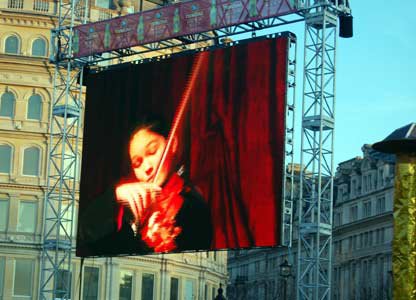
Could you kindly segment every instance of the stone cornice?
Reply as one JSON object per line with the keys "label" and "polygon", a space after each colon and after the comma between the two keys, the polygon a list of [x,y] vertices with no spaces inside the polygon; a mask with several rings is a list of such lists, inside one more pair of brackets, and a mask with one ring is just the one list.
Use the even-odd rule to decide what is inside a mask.
{"label": "stone cornice", "polygon": [[381,196],[379,195],[390,191],[391,189],[393,192],[394,188],[393,184],[392,184],[384,187],[370,192],[371,193],[361,194],[353,198],[350,198],[346,200],[339,201],[335,201],[334,208],[338,208],[343,206],[344,204],[348,204],[353,202],[356,201],[363,201],[363,199],[370,198],[374,196]]}
{"label": "stone cornice", "polygon": [[46,186],[44,185],[33,185],[21,184],[15,183],[17,184],[11,183],[0,183],[0,188],[2,191],[7,193],[7,190],[5,189],[10,189],[28,191],[32,191],[44,193],[45,189],[46,191]]}
{"label": "stone cornice", "polygon": [[[47,80],[47,84],[42,84],[47,88],[52,88],[52,83],[51,78],[53,78],[54,70],[54,65],[49,64],[48,60],[45,58],[41,58],[23,55],[16,55],[0,54],[0,68],[2,75],[0,78],[0,82],[9,81],[15,85],[21,85],[25,82],[21,82],[24,76],[29,74],[32,79],[41,76],[45,77]],[[33,81],[40,81],[38,80],[31,80],[31,85]]]}
{"label": "stone cornice", "polygon": [[21,131],[13,130],[8,130],[0,129],[0,131],[2,138],[13,139],[11,138],[17,139],[21,139],[26,141],[31,140],[31,142],[47,142],[49,139],[49,133],[45,132],[39,132],[20,130]]}
{"label": "stone cornice", "polygon": [[24,11],[12,9],[1,9],[0,24],[2,25],[25,26],[33,28],[33,27],[46,29],[49,30],[53,29],[55,26],[57,21],[57,17],[53,14],[49,14],[32,11]]}
{"label": "stone cornice", "polygon": [[383,221],[388,222],[392,222],[393,220],[393,212],[389,211],[384,213],[377,215],[361,219],[354,222],[349,223],[338,226],[333,229],[333,234],[336,235],[340,235],[346,233],[348,233],[355,234],[355,230],[363,232],[365,231],[372,230],[371,225],[380,225]]}

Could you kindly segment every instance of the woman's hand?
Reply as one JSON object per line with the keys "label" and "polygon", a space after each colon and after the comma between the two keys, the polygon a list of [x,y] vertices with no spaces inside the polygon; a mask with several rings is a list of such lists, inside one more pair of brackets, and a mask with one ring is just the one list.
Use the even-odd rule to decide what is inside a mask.
{"label": "woman's hand", "polygon": [[116,198],[119,203],[129,207],[134,216],[136,222],[140,220],[143,215],[144,211],[148,208],[154,198],[162,189],[157,185],[152,183],[140,182],[134,182],[132,183],[128,183],[122,184],[116,187],[115,194],[116,192]]}

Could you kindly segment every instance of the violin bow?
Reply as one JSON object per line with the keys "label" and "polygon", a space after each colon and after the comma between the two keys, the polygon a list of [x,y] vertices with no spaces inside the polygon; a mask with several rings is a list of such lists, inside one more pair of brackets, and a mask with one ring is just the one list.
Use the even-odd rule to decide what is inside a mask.
{"label": "violin bow", "polygon": [[167,159],[169,151],[173,144],[173,141],[178,129],[181,122],[184,116],[184,113],[190,100],[190,96],[203,63],[207,58],[209,54],[207,51],[204,51],[199,53],[193,63],[192,69],[186,84],[186,86],[178,107],[175,113],[172,126],[169,133],[166,146],[162,155],[162,157],[159,163],[154,177],[152,182],[156,182],[162,168],[165,164],[170,162]]}

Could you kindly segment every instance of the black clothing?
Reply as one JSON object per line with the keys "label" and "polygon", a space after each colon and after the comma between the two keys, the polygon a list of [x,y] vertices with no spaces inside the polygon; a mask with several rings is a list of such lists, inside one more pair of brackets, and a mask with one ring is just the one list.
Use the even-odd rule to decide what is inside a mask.
{"label": "black clothing", "polygon": [[[78,229],[77,250],[77,255],[83,257],[92,256],[146,254],[154,253],[153,249],[148,247],[146,243],[142,240],[140,233],[135,236],[131,227],[132,214],[129,209],[124,208],[124,212],[121,230],[117,230],[117,218],[118,205],[115,197],[114,188],[97,197],[85,210],[80,212],[80,216]],[[209,250],[211,245],[212,237],[212,228],[210,212],[208,207],[205,201],[199,193],[194,189],[187,186],[180,193],[184,200],[182,205],[175,218],[176,225],[182,228],[181,233],[176,237],[175,241],[177,248],[172,252],[177,252],[187,250]]]}

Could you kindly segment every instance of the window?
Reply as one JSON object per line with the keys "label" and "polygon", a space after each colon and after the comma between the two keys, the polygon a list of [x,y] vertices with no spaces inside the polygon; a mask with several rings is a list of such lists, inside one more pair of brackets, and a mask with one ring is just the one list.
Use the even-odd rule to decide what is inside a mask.
{"label": "window", "polygon": [[153,296],[154,290],[154,275],[152,274],[143,274],[142,277],[142,300],[151,300],[155,297]]}
{"label": "window", "polygon": [[37,203],[35,202],[21,202],[20,201],[18,218],[17,231],[21,232],[30,233],[34,233],[36,228]]}
{"label": "window", "polygon": [[272,263],[272,267],[274,270],[277,266],[277,257],[276,257],[274,258],[273,259]]}
{"label": "window", "polygon": [[35,176],[39,175],[39,163],[40,151],[38,148],[34,147],[29,147],[24,150],[23,169],[23,175],[26,175]]}
{"label": "window", "polygon": [[9,207],[8,200],[2,199],[0,199],[0,232],[3,232],[7,230],[8,218],[8,213]]}
{"label": "window", "polygon": [[23,296],[30,297],[32,292],[32,287],[33,265],[33,261],[26,259],[20,259],[15,261],[14,279],[13,296]]}
{"label": "window", "polygon": [[212,299],[214,300],[216,296],[216,291],[215,287],[212,287]]}
{"label": "window", "polygon": [[38,38],[34,40],[32,44],[32,56],[38,56],[45,57],[46,55],[46,44],[45,40],[41,38]]}
{"label": "window", "polygon": [[111,7],[112,1],[106,0],[96,0],[96,6],[103,8],[105,8],[110,9]]}
{"label": "window", "polygon": [[364,203],[363,212],[363,217],[367,217],[371,216],[371,201],[368,201]]}
{"label": "window", "polygon": [[125,270],[121,270],[120,272],[119,287],[119,300],[131,300],[132,298],[132,292],[133,272],[131,271]]}
{"label": "window", "polygon": [[342,225],[342,211],[340,212],[335,212],[334,217],[334,226],[338,226]]}
{"label": "window", "polygon": [[1,97],[0,106],[0,116],[12,118],[14,115],[14,111],[15,97],[13,93],[9,92],[5,92]]}
{"label": "window", "polygon": [[204,300],[208,300],[208,286],[209,285],[205,284],[204,295]]}
{"label": "window", "polygon": [[247,277],[248,275],[248,264],[244,264],[246,265],[242,265],[240,268],[240,275],[244,277]]}
{"label": "window", "polygon": [[185,300],[193,300],[194,298],[194,284],[192,280],[187,279],[186,281],[185,279]]}
{"label": "window", "polygon": [[171,279],[170,286],[170,300],[178,300],[179,284],[179,279],[177,278],[172,277]]}
{"label": "window", "polygon": [[0,257],[0,299],[3,299],[4,285],[4,281],[5,263],[5,259],[4,257]]}
{"label": "window", "polygon": [[377,229],[376,232],[376,244],[381,244],[382,240],[382,235],[381,237],[382,233],[382,230],[384,229]]}
{"label": "window", "polygon": [[351,196],[354,197],[357,189],[357,181],[354,179],[352,179],[351,186]]}
{"label": "window", "polygon": [[343,194],[344,190],[343,186],[338,186],[337,189],[337,198],[340,202],[343,198]]}
{"label": "window", "polygon": [[84,269],[83,291],[83,300],[98,300],[98,294],[99,274],[99,268],[95,267],[90,267],[86,266]]}
{"label": "window", "polygon": [[42,104],[42,100],[41,96],[37,94],[33,94],[29,99],[28,102],[27,119],[40,120],[41,118]]}
{"label": "window", "polygon": [[5,41],[5,53],[10,54],[18,54],[19,50],[19,40],[17,36],[13,35],[8,37],[7,37]]}
{"label": "window", "polygon": [[377,197],[376,210],[377,214],[380,214],[384,212],[385,210],[385,197],[383,196],[378,198]]}
{"label": "window", "polygon": [[379,167],[378,174],[378,183],[379,187],[383,187],[384,183],[384,171],[382,166],[380,169]]}
{"label": "window", "polygon": [[386,229],[382,228],[380,230],[380,243],[384,243],[385,241],[385,230]]}
{"label": "window", "polygon": [[72,277],[71,279],[71,274],[72,273],[67,270],[63,270],[59,269],[57,273],[56,278],[57,282],[56,283],[56,288],[57,290],[55,299],[71,299],[71,283]]}
{"label": "window", "polygon": [[258,273],[260,272],[260,261],[256,261],[255,264],[255,272]]}
{"label": "window", "polygon": [[369,238],[368,232],[365,232],[364,234],[364,238],[363,247],[367,247],[369,243],[368,244]]}
{"label": "window", "polygon": [[0,145],[0,173],[10,173],[11,169],[11,158],[12,150],[11,146],[7,145]]}
{"label": "window", "polygon": [[357,205],[353,205],[355,206],[350,207],[350,221],[352,222],[357,220],[358,218],[358,209]]}

